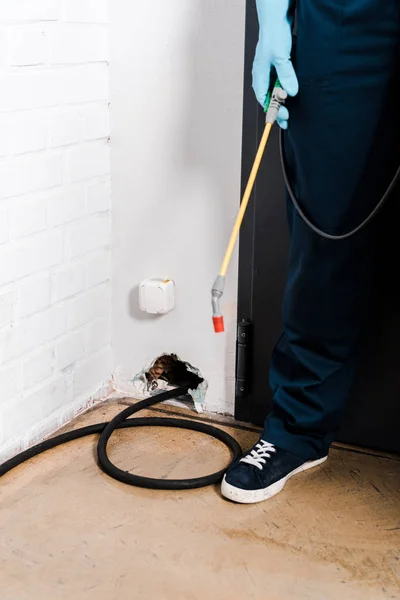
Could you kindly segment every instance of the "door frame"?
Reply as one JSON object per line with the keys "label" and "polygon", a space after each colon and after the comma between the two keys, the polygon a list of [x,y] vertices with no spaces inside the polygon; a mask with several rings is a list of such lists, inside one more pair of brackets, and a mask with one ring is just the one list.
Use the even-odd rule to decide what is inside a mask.
{"label": "door frame", "polygon": [[[241,178],[241,197],[243,196],[259,142],[259,132],[263,115],[255,99],[252,87],[252,66],[254,58],[255,45],[254,41],[258,36],[258,23],[255,2],[246,2],[245,19],[244,71],[243,94],[242,141]],[[241,320],[247,320],[252,324],[252,306],[254,275],[254,271],[252,267],[254,256],[253,242],[255,234],[255,196],[257,182],[254,187],[240,232],[239,241],[238,280],[238,306],[237,315],[239,324]],[[249,401],[251,396],[251,387],[249,393],[244,396],[235,395],[235,418],[240,421],[251,422]]]}

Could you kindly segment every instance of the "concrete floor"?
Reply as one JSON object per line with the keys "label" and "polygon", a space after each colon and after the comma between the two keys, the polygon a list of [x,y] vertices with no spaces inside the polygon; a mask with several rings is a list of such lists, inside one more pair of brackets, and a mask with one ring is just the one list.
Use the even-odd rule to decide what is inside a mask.
{"label": "concrete floor", "polygon": [[[243,600],[248,598],[263,600],[376,600],[400,597],[400,461],[336,449],[332,450],[328,463],[291,481],[283,493],[263,504],[239,507],[222,500],[217,487],[183,492],[158,492],[128,487],[110,479],[99,471],[94,460],[95,438],[86,438],[38,457],[4,477],[0,483],[0,564],[1,600],[165,600]],[[111,444],[111,456],[119,466],[139,474],[176,477],[194,476],[220,469],[228,459],[228,452],[219,442],[195,433],[155,428],[117,432]],[[123,408],[124,401],[101,406],[77,420],[73,427],[106,420]],[[258,434],[227,427],[244,447],[250,446]]]}

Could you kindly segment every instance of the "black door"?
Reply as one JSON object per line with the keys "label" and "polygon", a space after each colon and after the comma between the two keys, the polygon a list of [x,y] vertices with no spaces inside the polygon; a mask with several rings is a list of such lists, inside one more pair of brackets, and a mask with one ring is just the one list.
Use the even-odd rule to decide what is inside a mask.
{"label": "black door", "polygon": [[[251,373],[247,396],[236,396],[236,418],[261,425],[271,406],[272,400],[268,382],[269,361],[273,347],[281,329],[281,303],[286,275],[288,240],[285,209],[285,193],[279,158],[277,125],[275,127],[261,166],[251,201],[241,230],[239,267],[238,321],[246,320],[251,322]],[[398,277],[400,252],[399,247],[400,191],[398,187],[379,216],[381,236],[376,262],[376,275],[374,289],[374,301],[365,336],[359,370],[337,441],[383,450],[400,452],[400,298]],[[254,97],[251,85],[251,69],[258,32],[255,3],[248,1],[246,11],[246,29],[242,164],[242,188],[244,189],[264,126],[264,116]]]}

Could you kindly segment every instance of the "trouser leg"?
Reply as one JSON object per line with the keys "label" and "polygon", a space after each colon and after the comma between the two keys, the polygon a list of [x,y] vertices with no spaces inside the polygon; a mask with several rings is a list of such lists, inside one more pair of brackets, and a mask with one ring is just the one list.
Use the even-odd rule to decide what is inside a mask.
{"label": "trouser leg", "polygon": [[[382,196],[400,161],[399,142],[399,69],[400,3],[396,0],[346,0],[300,0],[298,11],[298,40],[294,59],[300,83],[300,93],[290,104],[290,128],[285,137],[286,159],[293,188],[308,217],[322,229],[335,234],[351,229],[365,218]],[[291,239],[288,277],[283,301],[283,333],[275,348],[271,364],[270,380],[274,395],[274,410],[266,419],[264,437],[273,443],[307,459],[325,454],[337,430],[354,375],[359,337],[365,320],[371,283],[376,222],[351,238],[343,241],[332,241],[321,238],[306,226],[288,200],[288,216]]]}

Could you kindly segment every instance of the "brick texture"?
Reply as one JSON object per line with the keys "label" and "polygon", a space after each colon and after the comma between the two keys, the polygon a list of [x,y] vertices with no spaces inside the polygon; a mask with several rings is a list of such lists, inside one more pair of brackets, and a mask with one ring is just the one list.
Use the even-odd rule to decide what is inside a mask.
{"label": "brick texture", "polygon": [[53,422],[56,414],[58,424],[88,402],[111,377],[110,270],[110,165],[107,0],[8,0],[0,3],[0,338],[0,463],[3,448],[22,448],[31,443],[42,424]]}

